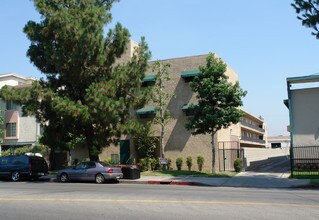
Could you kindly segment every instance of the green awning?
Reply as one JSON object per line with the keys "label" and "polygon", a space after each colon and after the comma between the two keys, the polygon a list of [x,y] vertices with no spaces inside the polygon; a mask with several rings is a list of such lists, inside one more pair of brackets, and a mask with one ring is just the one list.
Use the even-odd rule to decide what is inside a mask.
{"label": "green awning", "polygon": [[200,74],[200,71],[198,70],[191,70],[189,71],[184,71],[181,73],[181,77],[185,79],[186,78],[190,78],[196,76]]}
{"label": "green awning", "polygon": [[155,79],[156,81],[155,75],[148,75],[144,77],[143,82],[155,82]]}
{"label": "green awning", "polygon": [[157,107],[149,106],[150,107],[145,107],[137,110],[136,113],[138,115],[151,114],[155,114],[157,109]]}

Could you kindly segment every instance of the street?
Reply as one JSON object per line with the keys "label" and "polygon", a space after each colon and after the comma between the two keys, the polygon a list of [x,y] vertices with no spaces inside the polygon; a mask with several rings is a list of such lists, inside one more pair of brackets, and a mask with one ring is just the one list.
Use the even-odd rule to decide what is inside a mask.
{"label": "street", "polygon": [[288,189],[257,189],[189,186],[156,185],[134,184],[113,184],[75,183],[35,182],[20,182],[14,183],[6,181],[0,181],[0,219],[10,220],[29,219],[71,219],[153,219],[247,219],[318,219],[319,213],[319,190]]}

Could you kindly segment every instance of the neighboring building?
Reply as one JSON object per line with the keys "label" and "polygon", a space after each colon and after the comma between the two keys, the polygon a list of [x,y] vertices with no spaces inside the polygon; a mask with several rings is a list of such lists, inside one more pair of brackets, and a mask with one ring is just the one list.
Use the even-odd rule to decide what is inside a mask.
{"label": "neighboring building", "polygon": [[291,165],[292,177],[295,172],[307,172],[308,175],[318,175],[319,165],[319,120],[318,116],[319,108],[319,104],[318,100],[319,96],[319,88],[318,84],[319,80],[319,74],[313,75],[287,78],[287,84],[288,100],[283,100],[289,110],[290,123],[289,128],[291,140],[291,147],[290,151],[291,155]]}
{"label": "neighboring building", "polygon": [[271,149],[280,148],[289,148],[290,146],[290,136],[278,135],[280,136],[268,136],[267,140],[268,144],[268,148],[273,148]]}
{"label": "neighboring building", "polygon": [[260,117],[256,117],[249,113],[245,111],[244,112],[244,116],[239,124],[240,125],[241,133],[240,146],[241,148],[245,147],[258,148],[263,148],[267,147],[266,140],[267,140],[266,135],[266,126],[263,119]]}
{"label": "neighboring building", "polygon": [[[287,79],[288,100],[285,100],[285,103],[289,110],[290,124],[289,128],[291,136],[291,142],[292,146],[319,146],[319,119],[317,115],[319,111],[319,104],[318,100],[319,94],[319,86],[315,87],[312,85],[307,87],[307,83],[314,83],[319,82],[319,75],[309,75],[311,76],[292,77]],[[296,85],[297,84],[301,84],[301,88]],[[297,88],[293,88],[294,84]]]}
{"label": "neighboring building", "polygon": [[[38,139],[39,134],[40,136],[40,125],[36,121],[35,117],[26,117],[22,116],[22,110],[20,106],[11,101],[6,101],[0,100],[0,106],[3,111],[4,115],[4,139],[2,144],[2,150],[12,149],[13,150],[18,147],[37,144]],[[6,74],[0,74],[0,88],[6,85],[16,87],[21,87],[30,86],[35,79],[18,75],[14,73],[10,73]]]}

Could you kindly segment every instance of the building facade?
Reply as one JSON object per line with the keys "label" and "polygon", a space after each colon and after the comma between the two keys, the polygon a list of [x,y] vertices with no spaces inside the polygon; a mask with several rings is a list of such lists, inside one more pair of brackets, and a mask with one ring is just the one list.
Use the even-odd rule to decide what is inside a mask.
{"label": "building facade", "polygon": [[[191,156],[194,162],[193,169],[197,170],[196,160],[197,156],[203,156],[205,161],[203,170],[212,170],[212,154],[211,135],[193,135],[184,127],[188,119],[187,106],[190,104],[196,104],[197,101],[196,96],[191,89],[189,83],[193,77],[199,74],[199,65],[206,65],[206,59],[208,54],[203,55],[193,56],[160,60],[161,63],[170,65],[169,71],[170,79],[165,86],[165,92],[174,94],[168,104],[168,109],[171,115],[171,119],[165,127],[164,144],[165,157],[170,158],[174,169],[176,169],[175,162],[178,157],[182,157],[184,161],[183,169],[187,169],[186,162],[186,158]],[[217,170],[227,170],[225,166],[233,167],[233,160],[239,156],[239,149],[242,147],[249,147],[266,148],[266,127],[263,119],[256,117],[245,111],[244,116],[240,123],[221,130],[215,135],[216,151],[216,162]],[[119,146],[108,146],[100,156],[101,159],[108,159],[117,157],[120,163],[132,163],[138,160],[134,142],[131,136],[126,136],[121,139]],[[150,104],[135,111],[136,117],[145,122],[153,119],[156,112],[156,108]],[[231,67],[227,66],[226,74],[229,82],[234,83],[238,81],[238,75]],[[144,86],[150,86],[154,85],[155,75],[149,70],[144,80]],[[153,125],[153,136],[160,137],[160,126]],[[156,156],[160,157],[159,142],[156,151]],[[149,62],[151,67],[154,62]],[[227,153],[234,150],[231,154]],[[227,156],[225,152],[230,155]]]}
{"label": "building facade", "polygon": [[[3,142],[1,145],[2,150],[11,149],[13,152],[15,148],[25,146],[29,146],[34,145],[38,142],[38,138],[40,134],[40,124],[36,122],[35,117],[30,116],[26,117],[22,115],[22,108],[18,105],[11,101],[0,100],[1,109],[3,114],[4,121],[3,130]],[[6,85],[19,88],[20,87],[30,86],[35,79],[18,75],[14,73],[10,73],[6,74],[0,74],[0,88]]]}

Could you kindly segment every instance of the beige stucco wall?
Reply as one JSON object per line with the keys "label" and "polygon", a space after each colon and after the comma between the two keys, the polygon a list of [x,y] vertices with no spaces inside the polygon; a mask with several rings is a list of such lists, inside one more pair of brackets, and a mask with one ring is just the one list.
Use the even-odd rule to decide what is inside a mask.
{"label": "beige stucco wall", "polygon": [[319,145],[319,119],[318,115],[319,109],[319,102],[317,101],[319,96],[319,88],[310,88],[306,89],[299,89],[291,91],[292,116],[293,124],[293,140],[294,146],[304,146]]}
{"label": "beige stucco wall", "polygon": [[[199,155],[204,157],[205,161],[203,169],[209,172],[212,168],[212,157],[211,134],[193,136],[185,127],[187,120],[187,116],[182,110],[182,108],[185,104],[196,103],[196,97],[189,85],[181,76],[182,71],[198,70],[200,65],[205,65],[207,55],[197,55],[199,56],[194,56],[162,60],[161,62],[170,64],[169,73],[171,79],[165,86],[165,91],[168,93],[174,93],[175,95],[168,103],[168,109],[170,110],[172,118],[165,128],[164,144],[165,148],[165,156],[172,159],[172,163],[173,169],[176,169],[175,159],[182,156],[183,160],[183,169],[187,169],[186,162],[186,158],[191,155],[193,159],[193,170],[198,170],[196,159]],[[239,141],[241,134],[241,128],[239,123],[235,125],[231,125],[229,128],[220,130],[216,135],[215,142],[217,148],[218,145],[218,141]],[[111,158],[111,154],[119,154],[119,146],[106,147],[100,155],[100,159],[103,160]],[[229,78],[230,82],[234,83],[238,81],[238,75],[231,67],[227,66],[226,74]],[[131,154],[133,158],[137,159],[134,143],[131,140]],[[153,126],[154,136],[160,136],[160,126]],[[151,70],[154,62],[150,62],[150,70],[145,75],[154,75]],[[216,159],[216,164],[218,169],[218,160]],[[130,138],[124,137],[121,139],[128,139]],[[218,153],[216,149],[216,158]],[[130,54],[129,50],[127,54]]]}
{"label": "beige stucco wall", "polygon": [[[165,148],[165,156],[172,159],[173,168],[176,169],[176,163],[175,165],[176,158],[181,157],[183,158],[183,169],[187,169],[186,162],[186,158],[191,155],[193,159],[193,169],[197,170],[196,158],[199,155],[204,157],[205,161],[203,168],[205,170],[211,170],[212,168],[211,162],[212,156],[211,135],[193,135],[184,127],[187,122],[187,116],[182,110],[182,108],[185,104],[196,103],[196,96],[192,91],[189,85],[181,76],[182,71],[198,70],[200,65],[205,65],[207,55],[198,55],[200,56],[195,56],[163,60],[160,62],[170,64],[169,72],[171,79],[165,86],[165,91],[169,93],[173,93],[176,95],[168,102],[168,109],[170,110],[172,119],[165,128],[164,144]],[[217,141],[222,140],[230,140],[230,128],[221,131],[217,133],[215,142],[217,147]],[[234,82],[238,80],[237,74],[228,66],[226,74],[229,78],[229,81]],[[238,135],[239,130],[236,126],[233,129],[232,135]],[[159,128],[153,127],[157,130],[157,134],[159,137]],[[149,75],[155,74],[150,72]],[[151,61],[150,65],[152,65]]]}

